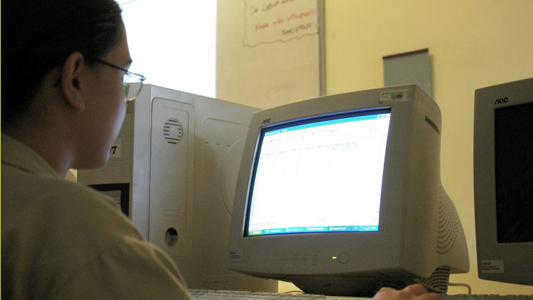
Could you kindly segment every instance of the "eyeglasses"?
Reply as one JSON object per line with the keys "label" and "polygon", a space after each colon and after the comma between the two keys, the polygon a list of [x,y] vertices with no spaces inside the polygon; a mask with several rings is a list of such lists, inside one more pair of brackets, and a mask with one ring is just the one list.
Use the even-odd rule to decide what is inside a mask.
{"label": "eyeglasses", "polygon": [[110,63],[100,59],[93,57],[88,57],[88,59],[107,66],[120,70],[124,72],[123,77],[123,84],[125,95],[126,101],[131,101],[135,100],[140,93],[144,82],[147,78],[145,76],[137,73],[131,72],[123,68]]}

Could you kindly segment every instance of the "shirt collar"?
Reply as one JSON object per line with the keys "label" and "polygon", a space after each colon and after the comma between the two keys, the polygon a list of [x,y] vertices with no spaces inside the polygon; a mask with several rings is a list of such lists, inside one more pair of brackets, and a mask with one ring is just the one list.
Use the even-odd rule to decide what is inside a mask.
{"label": "shirt collar", "polygon": [[1,135],[1,148],[2,146],[1,157],[2,165],[8,165],[24,171],[37,174],[48,175],[59,177],[58,173],[38,154],[32,149],[21,142],[3,133]]}

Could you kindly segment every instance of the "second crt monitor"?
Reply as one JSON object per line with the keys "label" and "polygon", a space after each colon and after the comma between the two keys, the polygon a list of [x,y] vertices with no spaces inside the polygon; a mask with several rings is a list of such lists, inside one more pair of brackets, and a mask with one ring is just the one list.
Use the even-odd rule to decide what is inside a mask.
{"label": "second crt monitor", "polygon": [[465,236],[454,205],[442,188],[440,174],[441,115],[437,104],[418,87],[410,85],[328,96],[287,105],[258,112],[253,115],[244,149],[235,197],[229,249],[229,268],[260,277],[291,281],[307,293],[371,296],[383,285],[402,287],[419,281],[436,292],[446,292],[450,272],[466,272],[470,269]]}
{"label": "second crt monitor", "polygon": [[533,92],[533,77],[476,90],[474,133],[474,184],[478,273],[480,278],[495,281],[533,285],[533,258],[531,254],[533,250]]}

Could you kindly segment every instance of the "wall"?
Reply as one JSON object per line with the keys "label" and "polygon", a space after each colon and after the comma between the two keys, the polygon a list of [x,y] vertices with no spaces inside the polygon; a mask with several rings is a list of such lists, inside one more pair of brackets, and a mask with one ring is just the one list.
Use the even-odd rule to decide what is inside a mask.
{"label": "wall", "polygon": [[[473,193],[473,105],[475,89],[504,82],[533,77],[533,1],[529,0],[450,0],[446,1],[430,0],[325,0],[326,93],[331,94],[374,88],[383,86],[383,56],[426,48],[430,50],[432,69],[432,94],[442,110],[443,118],[442,149],[442,181],[448,193],[455,202],[464,225],[469,245],[471,271],[467,275],[453,275],[451,281],[471,284],[474,293],[522,293],[533,294],[533,287],[527,287],[483,281],[477,278]],[[233,90],[225,88],[224,99],[264,108],[271,107],[273,103],[258,103],[241,95],[237,86],[251,83],[257,79],[250,77],[249,81],[231,83]],[[232,14],[231,5],[236,10],[242,10],[242,1],[219,1],[219,18],[222,12],[226,20],[219,24],[219,44],[226,34],[232,40],[235,33],[220,32],[220,26],[227,22],[239,22],[235,19],[227,16]],[[466,293],[464,288],[450,288],[451,293]],[[225,76],[219,69],[217,79],[220,90],[220,77]],[[300,99],[288,98],[281,102],[290,103]],[[281,290],[291,289],[289,285],[281,284]],[[227,72],[237,66],[226,65]],[[218,52],[219,60],[223,53]]]}
{"label": "wall", "polygon": [[214,97],[216,93],[216,26],[217,0],[189,1],[161,0],[117,0],[123,11],[122,15],[126,26],[129,47],[133,62],[131,69],[134,72],[138,72],[146,76],[146,83],[210,97]]}
{"label": "wall", "polygon": [[[466,275],[453,275],[450,281],[469,283],[475,293],[522,293],[533,294],[533,287],[528,287],[484,281],[477,279],[473,193],[473,105],[475,89],[499,83],[533,77],[533,1],[527,0],[504,1],[500,0],[450,0],[446,1],[428,0],[325,0],[326,77],[327,95],[383,86],[383,56],[425,48],[429,48],[431,59],[433,96],[440,106],[443,117],[442,152],[442,179],[444,186],[457,207],[465,229],[469,245],[471,271]],[[450,291],[464,293],[465,289],[451,287]]]}

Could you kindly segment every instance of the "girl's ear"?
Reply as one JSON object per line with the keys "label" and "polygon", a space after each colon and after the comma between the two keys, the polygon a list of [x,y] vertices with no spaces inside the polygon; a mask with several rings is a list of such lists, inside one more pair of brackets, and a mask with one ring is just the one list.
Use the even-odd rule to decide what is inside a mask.
{"label": "girl's ear", "polygon": [[74,52],[68,56],[63,65],[60,85],[62,92],[63,92],[68,104],[77,111],[83,111],[85,108],[85,100],[82,93],[84,87],[85,88],[83,73],[87,68],[84,56],[78,52]]}

